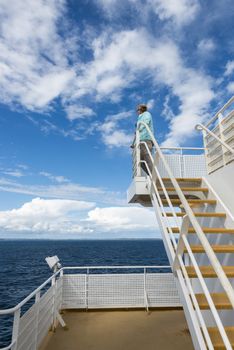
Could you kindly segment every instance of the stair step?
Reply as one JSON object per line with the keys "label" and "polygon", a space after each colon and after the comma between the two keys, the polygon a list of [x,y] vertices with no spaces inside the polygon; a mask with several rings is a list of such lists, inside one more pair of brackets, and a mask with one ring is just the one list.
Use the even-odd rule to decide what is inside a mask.
{"label": "stair step", "polygon": [[[194,212],[194,215],[197,217],[226,217],[226,213],[223,213],[219,212],[221,213],[211,212]],[[182,212],[178,212],[177,211],[176,216],[181,217],[182,217],[187,213]],[[165,214],[169,217],[172,217],[174,213],[168,212]]]}
{"label": "stair step", "polygon": [[[234,234],[234,228],[218,228],[202,227],[203,232],[206,233],[210,233],[217,234],[221,233],[224,234]],[[171,228],[173,233],[180,233],[180,228],[178,227],[173,227]],[[188,229],[188,233],[195,233],[195,231],[193,227],[191,227]]]}
{"label": "stair step", "polygon": [[[225,350],[226,348],[220,335],[220,334],[219,330],[215,327],[209,327],[208,330],[209,334],[215,350]],[[231,327],[224,327],[230,342],[232,347],[234,348],[234,328],[233,326]]]}
{"label": "stair step", "polygon": [[[201,183],[202,179],[200,178],[176,178],[177,182],[196,182]],[[165,181],[166,182],[171,182],[171,179],[169,178],[162,178],[163,182]]]}
{"label": "stair step", "polygon": [[[196,192],[194,191],[199,192],[207,192],[209,191],[208,188],[194,187],[180,187],[181,190],[185,192]],[[174,187],[166,187],[166,190],[169,192],[175,192],[175,191]],[[162,187],[158,188],[159,191],[163,191]]]}
{"label": "stair step", "polygon": [[[215,253],[234,253],[234,245],[211,245],[212,248]],[[193,253],[204,253],[205,251],[202,245],[190,245],[191,249]],[[185,251],[186,252],[187,252],[186,248]]]}
{"label": "stair step", "polygon": [[[213,278],[217,277],[217,276],[212,266],[199,266],[201,272],[204,278]],[[234,277],[234,266],[222,266],[223,270],[228,278],[233,277]],[[193,266],[186,266],[187,274],[188,272],[189,277],[193,278],[197,278],[197,276],[195,270]]]}
{"label": "stair step", "polygon": [[[216,204],[216,200],[210,199],[200,200],[202,199],[189,199],[187,200],[189,204],[209,204],[213,205]],[[180,199],[171,199],[171,203],[177,205],[175,204],[180,205],[181,203]],[[164,199],[163,197],[162,202],[164,204],[168,204],[167,199]]]}
{"label": "stair step", "polygon": [[[232,309],[232,306],[226,294],[227,293],[211,293],[211,296],[215,305],[217,309]],[[196,294],[196,298],[201,309],[208,309],[210,308],[206,298],[205,295],[206,294]]]}

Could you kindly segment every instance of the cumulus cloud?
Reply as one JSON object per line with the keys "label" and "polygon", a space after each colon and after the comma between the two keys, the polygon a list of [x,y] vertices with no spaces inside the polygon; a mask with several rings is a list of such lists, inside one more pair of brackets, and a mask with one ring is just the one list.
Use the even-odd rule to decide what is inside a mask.
{"label": "cumulus cloud", "polygon": [[89,212],[87,221],[91,223],[95,226],[100,228],[105,231],[136,230],[145,230],[143,231],[152,230],[157,230],[157,225],[155,215],[153,211],[145,208],[137,207],[117,207],[101,208],[97,207]]}
{"label": "cumulus cloud", "polygon": [[71,200],[35,198],[24,204],[19,208],[5,211],[0,211],[0,228],[6,232],[15,232],[13,233],[27,232],[32,234],[36,233],[59,234],[89,234],[94,233],[101,235],[106,232],[110,233],[127,232],[139,232],[143,233],[147,236],[147,232],[156,232],[157,226],[154,212],[148,209],[136,207],[109,207],[103,208],[95,207],[95,203],[89,202]]}
{"label": "cumulus cloud", "polygon": [[192,21],[196,16],[199,10],[200,6],[198,1],[196,0],[148,0],[148,3],[161,20],[171,20],[175,22],[175,24],[179,25],[183,25],[188,23]]}
{"label": "cumulus cloud", "polygon": [[199,42],[198,46],[198,50],[199,50],[201,54],[206,55],[204,54],[209,54],[215,50],[216,46],[213,39],[209,38],[205,38],[207,39],[203,39]]}
{"label": "cumulus cloud", "polygon": [[196,17],[198,13],[200,8],[200,4],[198,0],[133,0],[128,0],[123,3],[117,0],[99,0],[95,2],[99,5],[107,16],[112,17],[122,13],[133,9],[140,15],[144,14],[143,16],[138,18],[138,22],[142,20],[144,21],[145,16],[147,19],[147,14],[151,13],[155,13],[161,21],[169,20],[173,22],[176,26],[181,26],[187,24],[192,21]]}
{"label": "cumulus cloud", "polygon": [[58,27],[59,22],[62,27],[62,17],[65,11],[65,2],[62,0],[54,0],[47,2],[40,0],[26,0],[24,1],[1,1],[0,6],[0,23],[1,21],[0,36],[0,100],[5,103],[18,103],[32,110],[39,109],[43,109],[62,93],[68,84],[75,76],[74,72],[69,66],[67,55],[71,53],[72,47],[59,33]]}
{"label": "cumulus cloud", "polygon": [[117,114],[107,116],[102,124],[99,125],[98,129],[101,133],[102,137],[102,139],[105,145],[111,148],[114,147],[119,147],[128,146],[132,140],[132,135],[130,135],[122,129],[119,127],[121,121],[128,119],[132,115],[132,111],[128,111],[124,112],[121,112]]}
{"label": "cumulus cloud", "polygon": [[93,208],[95,204],[86,202],[70,200],[61,200],[57,199],[51,200],[47,200],[39,198],[34,198],[31,202],[27,202],[19,208],[6,211],[0,211],[0,228],[8,231],[19,232],[24,232],[28,231],[33,233],[38,232],[67,233],[81,233],[92,232],[91,229],[83,225],[82,226],[77,218],[81,211]]}
{"label": "cumulus cloud", "polygon": [[[203,72],[187,66],[183,60],[180,51],[175,43],[170,40],[156,40],[141,29],[117,32],[111,36],[105,34],[101,36],[93,42],[94,60],[88,63],[84,70],[84,75],[79,80],[76,87],[75,96],[92,92],[97,96],[104,98],[110,98],[111,94],[117,91],[121,93],[126,85],[130,86],[137,82],[138,78],[144,73],[151,77],[153,86],[160,84],[170,87],[172,95],[178,97],[179,101],[179,113],[172,119],[169,127],[170,129],[165,141],[165,145],[175,146],[184,142],[193,132],[195,124],[202,121],[206,116],[206,112],[214,95],[212,88],[212,79]],[[114,91],[110,88],[108,93],[100,89],[100,85],[103,80],[111,77],[120,76],[119,85],[115,87]],[[113,135],[117,143],[121,142],[126,138],[123,132],[116,131]],[[108,134],[105,134],[103,139],[106,144],[110,143],[111,139]]]}
{"label": "cumulus cloud", "polygon": [[234,93],[234,82],[230,82],[227,87],[228,92],[230,93]]}
{"label": "cumulus cloud", "polygon": [[91,108],[82,106],[80,105],[72,104],[68,104],[70,105],[65,106],[65,110],[67,114],[67,118],[71,121],[78,119],[81,119],[87,117],[94,116],[95,114],[95,113]]}
{"label": "cumulus cloud", "polygon": [[230,76],[234,71],[234,60],[230,61],[228,61],[226,65],[225,74],[224,72],[225,76]]}
{"label": "cumulus cloud", "polygon": [[[171,121],[165,144],[174,145],[181,143],[192,134],[194,125],[205,117],[207,108],[214,95],[212,88],[212,81],[206,74],[188,66],[183,60],[180,50],[172,40],[161,40],[150,35],[144,29],[124,30],[115,33],[110,28],[89,42],[89,49],[92,54],[90,61],[70,63],[70,58],[77,47],[67,31],[60,35],[61,20],[66,17],[64,0],[45,2],[41,0],[27,0],[23,2],[1,2],[0,7],[1,32],[0,45],[0,101],[7,103],[16,102],[31,110],[48,108],[57,97],[62,97],[62,103],[70,121],[95,115],[94,111],[88,106],[78,102],[90,99],[99,102],[106,101],[115,102],[120,101],[127,87],[133,87],[137,85],[140,79],[144,83],[144,77],[151,78],[152,86],[165,85],[170,88],[172,94],[180,100],[179,112]],[[199,3],[195,0],[166,1],[158,0],[148,0],[146,5],[151,7],[161,20],[171,20],[178,24],[185,24],[192,20],[196,15],[199,9]],[[109,147],[129,144],[130,138],[126,130],[115,125],[111,132],[102,132],[102,140]],[[76,130],[67,130],[61,129],[50,121],[44,120],[40,126],[42,131],[47,133],[52,131],[77,140],[81,139]],[[99,3],[109,8],[117,1],[110,0]],[[130,0],[131,6],[138,6],[136,1]]]}

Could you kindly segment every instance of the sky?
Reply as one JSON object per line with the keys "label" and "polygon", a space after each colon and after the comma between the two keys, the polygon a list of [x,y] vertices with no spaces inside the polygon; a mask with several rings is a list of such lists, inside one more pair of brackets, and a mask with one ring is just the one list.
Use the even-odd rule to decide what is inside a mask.
{"label": "sky", "polygon": [[234,94],[234,49],[233,26],[234,11],[233,0],[114,0],[0,0],[0,149],[0,238],[102,239],[135,238],[156,238],[160,235],[154,212],[150,209],[127,204],[126,191],[131,182],[131,153],[129,147],[133,137],[137,104],[146,103],[153,117],[156,139],[162,146],[202,146],[201,136],[193,129],[196,124],[208,120]]}

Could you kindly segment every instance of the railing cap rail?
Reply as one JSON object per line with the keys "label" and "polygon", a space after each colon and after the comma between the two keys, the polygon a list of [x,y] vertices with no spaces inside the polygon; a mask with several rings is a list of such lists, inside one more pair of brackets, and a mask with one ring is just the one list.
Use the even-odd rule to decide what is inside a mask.
{"label": "railing cap rail", "polygon": [[207,122],[208,123],[204,125],[207,127],[209,126],[218,118],[219,114],[222,114],[234,101],[234,94],[225,105]]}

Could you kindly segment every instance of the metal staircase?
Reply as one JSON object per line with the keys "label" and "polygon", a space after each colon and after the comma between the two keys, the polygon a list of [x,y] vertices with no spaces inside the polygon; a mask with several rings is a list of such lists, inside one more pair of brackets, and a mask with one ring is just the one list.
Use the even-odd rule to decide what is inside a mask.
{"label": "metal staircase", "polygon": [[[129,194],[130,202],[137,202],[146,206],[153,205],[161,231],[165,247],[172,269],[177,280],[183,306],[195,349],[234,349],[234,249],[234,218],[233,213],[220,197],[210,182],[208,176],[199,176],[199,171],[197,171],[198,176],[186,176],[185,161],[189,161],[180,154],[180,176],[176,176],[175,165],[172,161],[171,154],[165,155],[146,124],[142,123],[151,135],[155,148],[155,156],[150,154],[153,165],[152,173],[148,170],[150,175],[145,178],[145,189],[142,191],[143,183],[141,181],[141,193],[137,193],[137,181],[142,177],[140,173],[140,146],[138,131],[136,135],[135,156],[135,166],[139,166],[134,172],[135,187],[131,186],[131,192],[135,191],[134,195]],[[228,171],[228,167],[233,160],[231,148],[222,140],[221,144],[225,160],[225,171]],[[209,165],[209,149],[205,148],[206,164]],[[230,118],[234,122],[234,113],[231,112],[232,118],[228,115],[228,127],[230,132]],[[219,142],[219,137],[215,136],[215,141]],[[190,161],[190,170],[194,167]],[[227,151],[229,161],[227,163]],[[198,158],[194,158],[195,163]],[[212,149],[211,153],[214,160]]]}

